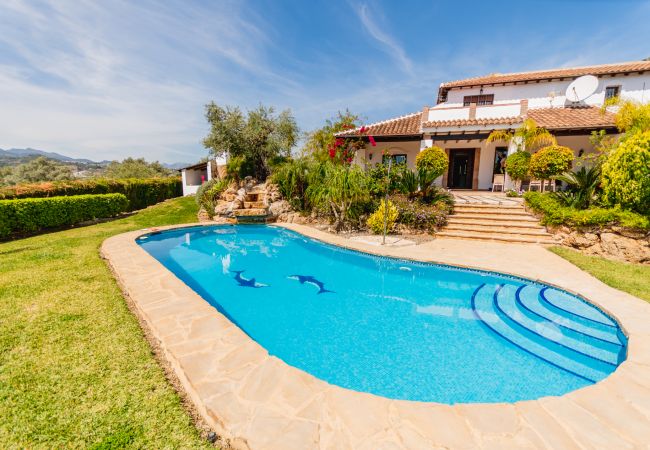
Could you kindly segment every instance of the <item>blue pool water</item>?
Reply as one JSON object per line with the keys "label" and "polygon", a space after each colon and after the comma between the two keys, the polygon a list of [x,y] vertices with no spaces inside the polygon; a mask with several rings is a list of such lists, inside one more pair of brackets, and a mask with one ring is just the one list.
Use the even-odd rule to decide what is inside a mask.
{"label": "blue pool water", "polygon": [[562,394],[596,382],[611,373],[626,356],[626,339],[614,320],[590,304],[563,291],[530,281],[493,273],[373,256],[328,245],[280,228],[264,225],[198,227],[157,233],[137,239],[141,246],[272,354],[294,366],[334,385],[397,399],[450,403],[471,402],[508,402]]}

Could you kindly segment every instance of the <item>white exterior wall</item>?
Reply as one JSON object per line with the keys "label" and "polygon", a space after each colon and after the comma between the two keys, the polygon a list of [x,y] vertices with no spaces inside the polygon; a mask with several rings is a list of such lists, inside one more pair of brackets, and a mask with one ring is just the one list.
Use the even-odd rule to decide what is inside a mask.
{"label": "white exterior wall", "polygon": [[197,190],[201,186],[202,182],[202,176],[205,177],[206,182],[208,179],[208,174],[206,170],[194,169],[183,169],[181,173],[182,177],[183,194],[184,196],[196,194]]}
{"label": "white exterior wall", "polygon": [[[572,80],[545,82],[500,86],[484,86],[482,94],[494,94],[494,105],[518,102],[523,99],[528,99],[530,108],[560,107],[565,105],[566,100],[565,92]],[[635,75],[620,75],[600,77],[598,87],[595,93],[585,100],[585,104],[599,106],[604,102],[605,89],[608,86],[621,86],[621,97],[642,102],[650,102],[650,74]],[[474,88],[458,88],[450,90],[447,95],[447,101],[443,104],[437,105],[436,109],[440,107],[462,107],[464,95],[479,95],[480,87]],[[549,95],[550,92],[555,92],[556,96],[551,103]]]}
{"label": "white exterior wall", "polygon": [[377,146],[373,147],[368,144],[363,152],[357,152],[355,162],[363,166],[367,164],[378,164],[382,162],[382,156],[385,151],[391,154],[407,154],[407,166],[412,169],[415,169],[415,159],[420,150],[420,146],[419,141],[405,141],[403,142],[377,142]]}

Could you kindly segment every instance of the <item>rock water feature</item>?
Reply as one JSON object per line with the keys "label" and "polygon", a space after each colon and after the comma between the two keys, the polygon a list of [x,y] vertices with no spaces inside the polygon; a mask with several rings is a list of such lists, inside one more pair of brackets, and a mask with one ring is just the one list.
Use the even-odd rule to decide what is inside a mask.
{"label": "rock water feature", "polygon": [[247,177],[237,186],[232,186],[222,193],[221,198],[215,208],[214,221],[224,223],[265,223],[285,219],[292,210],[288,202],[282,199],[277,185],[269,182],[259,183],[251,177]]}

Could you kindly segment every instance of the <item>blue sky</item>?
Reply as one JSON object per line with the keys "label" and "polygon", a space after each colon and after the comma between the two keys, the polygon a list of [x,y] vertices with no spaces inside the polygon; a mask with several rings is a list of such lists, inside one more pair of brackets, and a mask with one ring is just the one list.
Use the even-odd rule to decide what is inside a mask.
{"label": "blue sky", "polygon": [[169,162],[192,162],[207,154],[200,143],[207,130],[202,107],[208,101],[250,108],[262,103],[281,109],[291,108],[303,132],[319,126],[338,111],[348,108],[370,122],[416,111],[435,102],[438,85],[443,81],[484,74],[625,61],[650,57],[650,1],[435,1],[200,1],[178,0],[154,1],[4,0],[0,7],[0,148],[31,147],[100,160],[138,156]]}

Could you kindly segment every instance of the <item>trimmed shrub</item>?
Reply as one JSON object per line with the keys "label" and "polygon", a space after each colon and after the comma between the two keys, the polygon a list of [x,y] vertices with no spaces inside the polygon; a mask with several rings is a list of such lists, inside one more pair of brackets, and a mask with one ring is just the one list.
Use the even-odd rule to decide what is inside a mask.
{"label": "trimmed shrub", "polygon": [[42,229],[76,224],[85,221],[100,218],[113,217],[127,210],[128,200],[123,194],[115,193],[111,194],[66,196],[57,197],[0,200],[0,236],[7,236],[14,233],[34,232]]}
{"label": "trimmed shrub", "polygon": [[37,198],[63,196],[72,196],[90,194],[97,194],[120,193],[125,195],[128,201],[128,211],[138,210],[171,198],[182,196],[182,183],[179,177],[171,178],[135,179],[104,179],[82,180],[51,182],[32,184],[26,184],[0,188],[0,199]]}
{"label": "trimmed shrub", "polygon": [[382,199],[378,208],[367,220],[367,225],[374,234],[383,234],[384,228],[384,217],[386,214],[386,228],[387,232],[391,232],[395,225],[399,215],[398,210],[390,200],[387,202],[388,206],[386,209],[386,201]]}
{"label": "trimmed shrub", "polygon": [[623,208],[633,210],[643,214],[650,214],[650,131],[634,134],[624,139],[620,143],[607,157],[602,167],[602,186],[605,198],[608,203],[615,205],[619,205]]}
{"label": "trimmed shrub", "polygon": [[650,229],[650,219],[646,216],[641,215],[630,211],[625,211],[618,208],[605,208],[595,207],[580,210],[563,205],[559,199],[552,193],[531,192],[524,193],[524,198],[528,206],[536,212],[542,215],[542,224],[549,225],[566,225],[578,228],[588,226],[619,225],[628,228],[645,230]]}
{"label": "trimmed shrub", "polygon": [[531,154],[525,151],[518,151],[513,153],[506,158],[505,167],[507,173],[513,180],[520,181],[524,180],[528,176],[531,157]]}
{"label": "trimmed shrub", "polygon": [[220,196],[228,188],[229,181],[225,179],[215,179],[213,178],[200,186],[196,194],[195,199],[198,206],[203,208],[211,219],[214,217],[215,208]]}
{"label": "trimmed shrub", "polygon": [[435,179],[443,175],[448,168],[449,160],[447,155],[444,150],[437,146],[433,146],[420,151],[416,157],[416,168],[419,170],[425,170],[432,173]]}
{"label": "trimmed shrub", "polygon": [[574,157],[573,152],[570,148],[557,145],[551,145],[543,148],[531,156],[529,166],[529,172],[532,177],[542,180],[548,180],[569,170]]}

